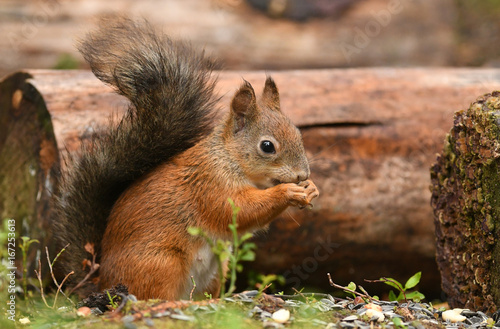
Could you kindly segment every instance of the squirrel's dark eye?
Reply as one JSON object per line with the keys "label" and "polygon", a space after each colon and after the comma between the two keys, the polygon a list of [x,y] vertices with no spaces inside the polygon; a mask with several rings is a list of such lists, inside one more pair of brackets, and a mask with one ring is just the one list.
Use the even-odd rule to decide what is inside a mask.
{"label": "squirrel's dark eye", "polygon": [[261,142],[260,147],[263,152],[269,154],[274,154],[276,151],[274,145],[271,141],[265,140]]}

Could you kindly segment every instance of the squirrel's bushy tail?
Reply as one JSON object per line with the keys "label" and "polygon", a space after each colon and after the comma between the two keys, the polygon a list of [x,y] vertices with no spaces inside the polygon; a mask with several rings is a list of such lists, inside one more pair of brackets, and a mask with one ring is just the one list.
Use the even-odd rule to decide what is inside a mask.
{"label": "squirrel's bushy tail", "polygon": [[88,35],[79,45],[79,49],[99,79],[115,88],[118,93],[127,97],[132,104],[119,124],[101,129],[87,142],[83,145],[80,154],[68,159],[68,168],[62,176],[57,202],[59,217],[55,224],[55,233],[60,247],[70,243],[70,247],[64,253],[65,257],[59,262],[61,274],[65,274],[73,270],[72,283],[78,283],[88,270],[82,272],[82,260],[92,258],[83,247],[88,243],[92,243],[98,253],[110,210],[119,196],[133,181],[172,157],[190,147],[210,131],[216,100],[213,95],[215,80],[210,74],[217,64],[202,53],[195,51],[185,43],[174,41],[163,35],[157,34],[147,22],[137,22],[124,18],[115,18],[109,22],[103,21],[98,30]]}

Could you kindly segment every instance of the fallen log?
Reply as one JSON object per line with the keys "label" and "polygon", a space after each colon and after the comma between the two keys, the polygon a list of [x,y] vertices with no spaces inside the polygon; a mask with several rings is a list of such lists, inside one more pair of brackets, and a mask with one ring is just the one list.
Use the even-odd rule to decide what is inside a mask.
{"label": "fallen log", "polygon": [[451,306],[493,313],[500,307],[500,272],[498,266],[500,262],[500,251],[497,238],[500,228],[500,92],[495,92],[481,97],[466,110],[458,111],[455,115],[453,126],[447,136],[443,150],[438,157],[437,162],[431,167],[432,187],[432,202],[436,230],[437,252],[437,262],[442,275],[442,285]]}
{"label": "fallen log", "polygon": [[[280,89],[283,109],[302,130],[307,153],[311,160],[311,175],[322,194],[311,210],[289,210],[273,223],[268,233],[256,237],[259,247],[256,263],[248,264],[247,269],[259,272],[283,274],[291,285],[298,287],[312,286],[330,289],[326,275],[330,271],[335,282],[341,284],[386,276],[404,280],[419,270],[424,272],[419,289],[430,297],[439,295],[440,276],[436,266],[433,217],[429,202],[429,167],[440,149],[454,110],[465,107],[478,95],[494,89],[500,82],[500,70],[466,69],[434,69],[365,69],[290,71],[272,73]],[[0,142],[0,210],[1,216],[15,219],[18,233],[39,239],[41,246],[50,245],[51,191],[56,187],[58,167],[65,152],[74,152],[97,124],[106,124],[112,114],[118,118],[127,107],[126,99],[114,94],[87,71],[24,71],[8,76],[0,82],[1,125]],[[230,98],[244,77],[258,89],[263,87],[265,72],[220,72],[217,89],[222,97],[221,104],[226,109]],[[369,292],[388,291],[385,287],[369,285]],[[30,184],[24,184],[24,177],[31,177]],[[29,258],[34,267],[35,254]]]}

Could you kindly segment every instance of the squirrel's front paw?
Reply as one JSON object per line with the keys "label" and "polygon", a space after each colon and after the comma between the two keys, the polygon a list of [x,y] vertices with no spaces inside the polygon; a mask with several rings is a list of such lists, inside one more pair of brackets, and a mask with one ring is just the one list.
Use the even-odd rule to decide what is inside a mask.
{"label": "squirrel's front paw", "polygon": [[316,187],[314,183],[310,180],[306,180],[297,184],[291,183],[287,185],[287,195],[289,202],[290,206],[296,206],[302,209],[307,206],[312,206],[311,201],[315,198],[319,196],[319,192]]}

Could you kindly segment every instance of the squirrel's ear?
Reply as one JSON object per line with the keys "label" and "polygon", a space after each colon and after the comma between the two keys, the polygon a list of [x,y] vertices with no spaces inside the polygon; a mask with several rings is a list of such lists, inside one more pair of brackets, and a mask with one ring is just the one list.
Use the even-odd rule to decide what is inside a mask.
{"label": "squirrel's ear", "polygon": [[232,100],[231,105],[231,109],[234,114],[235,120],[235,124],[236,132],[242,129],[245,125],[246,119],[254,113],[257,109],[256,98],[254,90],[250,83],[245,80],[243,84],[240,88],[236,93]]}
{"label": "squirrel's ear", "polygon": [[268,76],[266,80],[265,85],[263,92],[263,99],[264,101],[270,108],[279,110],[280,108],[280,101],[279,92],[277,87],[272,77]]}

